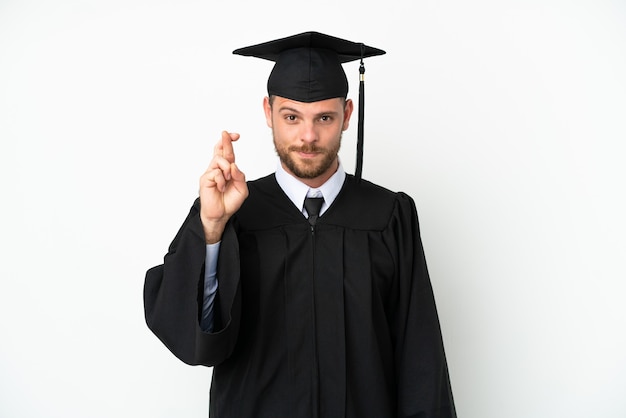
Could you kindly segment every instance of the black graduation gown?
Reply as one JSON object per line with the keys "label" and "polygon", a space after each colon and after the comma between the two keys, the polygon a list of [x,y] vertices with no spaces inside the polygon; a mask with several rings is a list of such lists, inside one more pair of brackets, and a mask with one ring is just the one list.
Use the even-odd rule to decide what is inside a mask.
{"label": "black graduation gown", "polygon": [[199,325],[202,297],[205,245],[197,201],[171,245],[162,264],[147,271],[144,293],[146,321],[149,327],[178,358],[189,364],[214,365],[209,413],[213,418],[278,417],[377,417],[456,417],[436,309],[421,242],[415,205],[410,197],[402,193],[394,193],[363,180],[359,183],[349,174],[338,197],[313,228],[278,186],[274,174],[249,183],[249,197],[229,223],[223,236],[218,263],[219,288],[217,297],[215,329],[213,333],[202,332]]}

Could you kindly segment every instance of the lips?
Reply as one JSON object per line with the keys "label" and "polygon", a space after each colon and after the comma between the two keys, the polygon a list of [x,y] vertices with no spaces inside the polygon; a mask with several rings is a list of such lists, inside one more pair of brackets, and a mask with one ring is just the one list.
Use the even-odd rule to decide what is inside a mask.
{"label": "lips", "polygon": [[303,158],[313,158],[322,153],[317,152],[312,152],[314,153],[308,152],[298,152],[298,155]]}
{"label": "lips", "polygon": [[303,145],[305,146],[296,147],[298,146],[293,146],[289,147],[289,151],[293,151],[305,153],[316,153],[322,151],[322,149],[314,145]]}
{"label": "lips", "polygon": [[314,157],[320,154],[324,154],[325,150],[321,148],[317,147],[313,145],[313,146],[290,147],[288,151],[294,152],[306,158],[309,158]]}

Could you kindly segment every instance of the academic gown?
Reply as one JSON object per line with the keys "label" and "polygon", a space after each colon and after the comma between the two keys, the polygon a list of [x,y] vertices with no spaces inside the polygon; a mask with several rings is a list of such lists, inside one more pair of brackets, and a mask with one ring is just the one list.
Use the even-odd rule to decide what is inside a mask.
{"label": "academic gown", "polygon": [[412,417],[456,417],[438,318],[421,242],[415,204],[408,195],[391,192],[364,180],[358,182],[349,174],[337,198],[313,227],[279,187],[274,174],[248,183],[249,195],[240,209],[230,220],[222,238],[217,271],[219,285],[215,309],[215,327],[212,333],[203,332],[199,325],[202,304],[205,244],[197,200],[170,247],[163,264],[147,271],[144,293],[146,321],[149,327],[178,358],[187,364],[214,366],[210,396],[210,416],[215,418]]}

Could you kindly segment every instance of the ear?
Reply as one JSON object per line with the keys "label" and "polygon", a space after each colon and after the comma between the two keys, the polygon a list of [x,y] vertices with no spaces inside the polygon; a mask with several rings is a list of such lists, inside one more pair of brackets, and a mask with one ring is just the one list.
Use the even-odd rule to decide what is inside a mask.
{"label": "ear", "polygon": [[269,102],[269,97],[265,96],[263,102],[263,106],[266,119],[266,123],[269,128],[273,128],[272,119],[272,110],[271,106]]}
{"label": "ear", "polygon": [[352,100],[351,99],[347,99],[345,103],[344,110],[344,120],[342,129],[343,131],[347,130],[349,126],[349,122],[354,109],[354,105]]}

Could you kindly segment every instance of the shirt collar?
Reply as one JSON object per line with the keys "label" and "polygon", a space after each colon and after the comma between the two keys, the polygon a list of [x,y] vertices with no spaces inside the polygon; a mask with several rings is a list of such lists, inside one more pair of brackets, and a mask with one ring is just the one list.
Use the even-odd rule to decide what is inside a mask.
{"label": "shirt collar", "polygon": [[298,209],[305,213],[303,208],[304,204],[304,200],[307,196],[314,197],[319,196],[320,192],[325,199],[320,211],[320,216],[325,212],[328,207],[332,204],[342,188],[346,175],[340,160],[337,171],[319,188],[311,188],[292,175],[286,172],[279,160],[277,166],[275,175],[278,183],[281,188]]}

